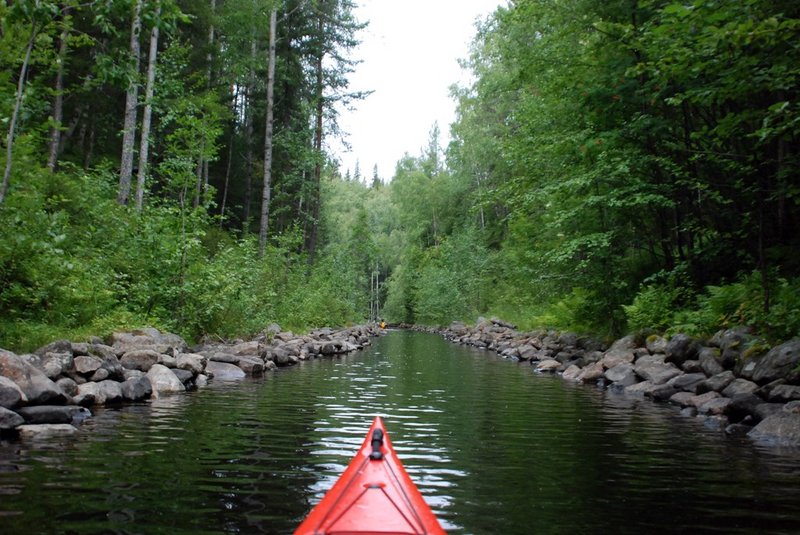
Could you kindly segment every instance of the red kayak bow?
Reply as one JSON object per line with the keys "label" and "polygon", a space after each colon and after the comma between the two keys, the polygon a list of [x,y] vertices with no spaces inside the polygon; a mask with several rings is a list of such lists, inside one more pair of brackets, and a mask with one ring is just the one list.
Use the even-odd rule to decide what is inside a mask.
{"label": "red kayak bow", "polygon": [[445,534],[435,516],[410,478],[396,455],[391,442],[380,417],[376,417],[360,449],[339,479],[297,529],[295,535],[400,534]]}

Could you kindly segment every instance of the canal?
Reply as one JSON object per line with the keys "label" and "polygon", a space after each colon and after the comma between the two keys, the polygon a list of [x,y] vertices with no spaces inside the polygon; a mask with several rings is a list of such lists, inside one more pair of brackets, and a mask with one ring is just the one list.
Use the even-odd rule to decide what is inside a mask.
{"label": "canal", "polygon": [[366,350],[340,359],[309,361],[261,378],[229,383],[217,381],[200,391],[117,409],[101,409],[82,425],[80,433],[70,438],[0,442],[0,534],[63,533],[290,533],[336,478],[358,448],[374,415],[381,415],[402,461],[448,532],[464,534],[611,533],[796,533],[800,527],[800,452],[759,448],[744,440],[726,438],[696,419],[679,416],[677,409],[533,374],[530,367],[502,360],[481,351],[448,344],[438,336],[412,332],[390,332]]}

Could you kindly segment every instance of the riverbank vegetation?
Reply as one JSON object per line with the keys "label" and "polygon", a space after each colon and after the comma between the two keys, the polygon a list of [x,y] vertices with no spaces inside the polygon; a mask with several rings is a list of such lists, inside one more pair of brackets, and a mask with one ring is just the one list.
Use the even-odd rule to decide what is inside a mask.
{"label": "riverbank vegetation", "polygon": [[471,86],[454,90],[460,106],[443,168],[432,145],[421,157],[400,163],[391,188],[400,213],[415,213],[414,223],[407,227],[408,246],[388,282],[387,315],[410,322],[444,323],[455,317],[473,321],[477,314],[492,312],[528,327],[553,326],[607,333],[646,328],[708,334],[723,326],[749,325],[775,340],[800,335],[800,252],[798,210],[800,109],[798,105],[800,14],[797,3],[750,0],[743,2],[544,2],[531,0],[513,2],[482,24],[468,63],[475,76]]}
{"label": "riverbank vegetation", "polygon": [[395,322],[442,324],[494,313],[523,327],[551,327],[613,335],[637,328],[705,334],[725,326],[747,324],[774,341],[800,334],[799,134],[800,8],[791,1],[656,2],[514,1],[480,24],[467,65],[474,75],[471,85],[453,89],[459,110],[446,148],[438,125],[432,128],[429,145],[399,161],[391,180],[338,169],[325,143],[337,135],[336,110],[365,96],[347,89],[360,24],[347,0],[70,1],[30,0],[0,6],[0,111],[5,137],[0,205],[0,347],[26,350],[51,340],[150,324],[194,339],[203,335],[226,337],[254,334],[273,321],[291,329],[356,322],[381,316]]}

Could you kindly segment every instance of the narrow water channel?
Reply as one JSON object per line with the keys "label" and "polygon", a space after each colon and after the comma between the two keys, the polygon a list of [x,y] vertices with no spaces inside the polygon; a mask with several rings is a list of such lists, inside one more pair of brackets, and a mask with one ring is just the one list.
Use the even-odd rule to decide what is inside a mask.
{"label": "narrow water channel", "polygon": [[374,415],[382,415],[402,461],[448,532],[466,534],[599,533],[796,533],[800,527],[800,453],[757,448],[746,441],[728,439],[672,408],[532,374],[530,367],[498,359],[480,351],[448,344],[437,336],[411,332],[391,332],[367,350],[341,359],[310,361],[263,378],[230,383],[214,382],[203,390],[136,406],[98,411],[75,438],[0,443],[0,534],[62,533],[289,533],[335,480],[358,447]]}

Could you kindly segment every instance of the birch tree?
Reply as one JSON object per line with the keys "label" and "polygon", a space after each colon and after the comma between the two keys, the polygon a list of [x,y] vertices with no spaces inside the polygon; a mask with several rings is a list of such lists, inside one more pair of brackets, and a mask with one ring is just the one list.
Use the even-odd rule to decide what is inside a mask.
{"label": "birch tree", "polygon": [[161,3],[157,0],[156,4],[156,20],[151,31],[148,60],[147,79],[145,93],[145,104],[143,112],[142,129],[140,143],[139,162],[135,200],[136,211],[142,211],[145,184],[148,168],[148,163],[152,107],[157,61],[159,34],[159,18],[161,10]]}
{"label": "birch tree", "polygon": [[118,194],[117,200],[119,204],[127,205],[130,193],[134,158],[134,151],[136,131],[138,96],[138,87],[140,44],[141,18],[142,0],[135,0],[133,7],[133,14],[131,27],[130,48],[131,64],[126,98],[121,159]]}
{"label": "birch tree", "polygon": [[267,97],[267,105],[265,127],[264,160],[264,168],[260,227],[259,234],[259,256],[263,257],[267,241],[269,226],[269,216],[271,196],[273,138],[273,111],[275,67],[276,53],[277,10],[273,8],[270,14],[270,28],[268,62]]}

